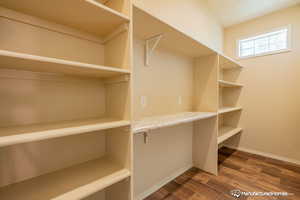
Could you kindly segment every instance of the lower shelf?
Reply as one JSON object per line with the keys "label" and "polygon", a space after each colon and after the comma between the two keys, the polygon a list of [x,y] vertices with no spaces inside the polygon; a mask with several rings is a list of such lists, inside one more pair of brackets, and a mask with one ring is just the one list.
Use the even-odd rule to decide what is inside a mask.
{"label": "lower shelf", "polygon": [[0,199],[7,200],[78,200],[89,196],[129,177],[130,177],[130,171],[104,158],[96,160],[91,161],[55,172],[44,175],[18,183],[0,188]]}
{"label": "lower shelf", "polygon": [[61,122],[59,123],[39,124],[37,125],[21,126],[6,128],[0,128],[0,147],[22,143],[30,142],[48,139],[67,136],[79,134],[89,132],[103,130],[111,128],[115,128],[130,125],[129,121],[122,120],[110,118],[103,118],[101,119],[79,120]]}
{"label": "lower shelf", "polygon": [[236,128],[228,126],[222,126],[219,131],[219,135],[217,141],[218,139],[218,144],[222,143],[223,142],[237,134],[241,132],[242,130],[242,128]]}
{"label": "lower shelf", "polygon": [[217,116],[217,113],[211,112],[183,112],[185,113],[181,113],[170,115],[158,116],[146,118],[145,119],[134,122],[133,127],[133,132],[135,133],[139,133],[164,127],[172,126],[183,123],[186,123],[202,119],[204,119],[212,117]]}

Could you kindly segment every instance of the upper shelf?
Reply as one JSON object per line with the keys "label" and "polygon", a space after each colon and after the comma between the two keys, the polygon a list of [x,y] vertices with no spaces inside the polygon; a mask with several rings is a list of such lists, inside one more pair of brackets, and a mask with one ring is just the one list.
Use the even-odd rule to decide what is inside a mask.
{"label": "upper shelf", "polygon": [[130,73],[130,71],[123,69],[92,64],[83,63],[53,58],[38,56],[28,54],[12,52],[10,51],[0,50],[0,68],[16,69],[23,70],[39,72],[60,73],[70,75],[77,75],[82,76],[97,77],[106,78]]}
{"label": "upper shelf", "polygon": [[10,185],[0,188],[0,199],[7,200],[11,199],[18,200],[76,200],[85,198],[112,185],[125,179],[130,176],[130,171],[106,159],[98,159],[61,170],[44,175],[15,184]]}
{"label": "upper shelf", "polygon": [[243,85],[238,83],[231,82],[222,80],[219,80],[219,85],[222,87],[243,87]]}
{"label": "upper shelf", "polygon": [[157,35],[164,34],[160,41],[159,45],[167,49],[172,50],[185,55],[193,57],[198,57],[215,53],[215,52],[206,46],[172,26],[168,24],[148,13],[135,5],[134,4],[133,15],[133,29],[134,34],[140,39],[145,40]]}
{"label": "upper shelf", "polygon": [[41,18],[60,24],[75,28],[79,30],[87,32],[93,34],[97,36],[104,37],[110,33],[119,26],[124,23],[129,22],[129,17],[122,14],[101,4],[94,0],[52,0],[48,1],[30,0],[23,1],[17,0],[0,0],[0,6],[1,6]]}
{"label": "upper shelf", "polygon": [[115,119],[109,118],[101,118],[103,119],[82,120],[78,120],[62,122],[58,123],[44,124],[33,125],[21,126],[5,128],[0,128],[0,147],[22,143],[37,141],[49,139],[54,138],[67,136],[102,130],[130,125],[129,121]]}
{"label": "upper shelf", "polygon": [[209,112],[183,112],[185,113],[181,113],[170,115],[158,116],[146,118],[142,120],[136,121],[133,125],[133,132],[135,133],[139,133],[164,127],[167,127],[190,122],[194,121],[213,117],[217,115],[217,113]]}
{"label": "upper shelf", "polygon": [[220,65],[221,69],[241,69],[244,67],[241,64],[229,57],[221,54],[219,54],[220,60]]}
{"label": "upper shelf", "polygon": [[242,107],[222,107],[224,108],[220,108],[218,112],[220,114],[224,114],[225,113],[237,111],[242,110]]}

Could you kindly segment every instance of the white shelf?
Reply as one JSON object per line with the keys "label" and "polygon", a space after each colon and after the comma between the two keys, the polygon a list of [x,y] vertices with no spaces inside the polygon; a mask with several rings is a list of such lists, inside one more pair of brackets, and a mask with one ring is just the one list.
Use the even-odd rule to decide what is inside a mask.
{"label": "white shelf", "polygon": [[24,126],[20,126],[8,128],[0,128],[0,147],[22,143],[44,140],[54,138],[67,136],[102,130],[130,125],[130,121],[121,120],[110,118],[101,118],[103,119],[80,120],[68,121],[59,123],[43,124]]}
{"label": "white shelf", "polygon": [[237,111],[242,110],[242,107],[222,107],[224,108],[220,108],[218,112],[220,114],[224,114],[225,113]]}
{"label": "white shelf", "polygon": [[70,75],[74,75],[94,77],[99,77],[104,78],[116,76],[124,74],[130,74],[129,70],[103,66],[99,65],[89,64],[71,61],[60,59],[38,56],[2,50],[0,50],[0,68],[16,69],[21,70],[39,72],[58,73]]}
{"label": "white shelf", "polygon": [[146,40],[150,38],[161,34],[163,35],[158,45],[163,47],[169,50],[172,50],[185,55],[193,57],[198,57],[212,54],[216,52],[184,33],[179,30],[173,26],[164,22],[156,17],[152,15],[136,5],[134,5],[133,14],[134,27],[134,32],[139,39]]}
{"label": "white shelf", "polygon": [[220,65],[221,69],[225,69],[223,70],[230,69],[241,69],[244,67],[241,64],[229,57],[222,54],[218,54],[220,55]]}
{"label": "white shelf", "polygon": [[146,118],[145,119],[134,122],[133,127],[133,132],[136,133],[140,133],[146,131],[157,129],[159,128],[172,126],[184,123],[186,123],[194,121],[213,117],[217,115],[217,113],[209,112],[183,112],[185,113],[181,113],[170,115],[158,116]]}
{"label": "white shelf", "polygon": [[236,128],[228,126],[224,126],[220,128],[219,133],[218,140],[218,144],[219,144],[230,138],[234,136],[242,131],[242,128]]}
{"label": "white shelf", "polygon": [[68,26],[102,37],[106,36],[114,30],[119,26],[124,23],[129,22],[129,17],[122,14],[101,4],[94,0],[57,0],[45,1],[41,2],[36,0],[28,0],[24,1],[16,0],[1,0],[0,5],[4,7],[22,12],[26,14],[31,15],[45,19],[56,23],[61,24]]}
{"label": "white shelf", "polygon": [[123,168],[107,159],[103,158],[78,165],[41,176],[18,183],[0,188],[0,199],[7,200],[11,199],[18,200],[16,199],[23,200],[75,200],[82,199],[127,178],[130,174],[129,170]]}
{"label": "white shelf", "polygon": [[222,87],[243,87],[243,85],[238,83],[231,82],[222,80],[219,80],[219,85]]}

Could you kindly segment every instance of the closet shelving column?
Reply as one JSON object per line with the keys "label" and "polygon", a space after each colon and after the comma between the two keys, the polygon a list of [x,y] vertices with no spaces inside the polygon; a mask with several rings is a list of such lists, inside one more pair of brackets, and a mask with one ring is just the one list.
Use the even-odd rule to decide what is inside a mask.
{"label": "closet shelving column", "polygon": [[[156,152],[156,145],[151,138],[159,137],[156,135],[163,132],[169,133],[172,127],[175,132],[184,126],[179,124],[187,123],[194,128],[187,130],[186,135],[192,136],[193,145],[188,147],[187,151],[191,151],[191,155],[193,166],[215,174],[217,173],[217,133],[218,95],[218,54],[213,50],[164,21],[153,15],[137,5],[134,5],[133,14],[133,34],[135,38],[134,47],[134,86],[134,112],[133,131],[135,134],[135,178],[134,182],[135,194],[135,199],[144,199],[152,188],[146,188],[145,185],[152,185],[151,179],[144,180],[145,174],[154,173],[156,167],[152,164],[157,162],[151,151]],[[161,163],[160,167],[166,171],[170,169],[170,163],[166,159],[166,163]],[[173,138],[170,138],[169,145],[174,147]],[[169,156],[177,160],[175,152],[172,156],[170,152]],[[157,178],[157,174],[153,174],[153,177]],[[161,155],[166,155],[164,151]],[[144,163],[152,163],[147,165]]]}
{"label": "closet shelving column", "polygon": [[238,128],[240,115],[243,107],[237,105],[241,90],[243,86],[242,84],[235,82],[238,78],[240,71],[243,67],[238,63],[230,58],[220,54],[219,57],[219,114],[219,118],[218,145],[238,134],[243,130],[239,126]]}
{"label": "closet shelving column", "polygon": [[112,0],[104,2],[91,0],[56,0],[39,2],[35,0],[22,1],[14,0],[2,0],[0,4],[1,47],[0,52],[0,88],[1,100],[0,131],[1,171],[8,176],[1,177],[0,188],[0,199],[19,200],[46,200],[51,199],[68,200],[97,198],[103,200],[113,200],[118,199],[131,200],[131,185],[132,135],[130,129],[130,78],[131,74],[130,61],[131,24],[130,16],[131,5],[129,0],[122,1]]}

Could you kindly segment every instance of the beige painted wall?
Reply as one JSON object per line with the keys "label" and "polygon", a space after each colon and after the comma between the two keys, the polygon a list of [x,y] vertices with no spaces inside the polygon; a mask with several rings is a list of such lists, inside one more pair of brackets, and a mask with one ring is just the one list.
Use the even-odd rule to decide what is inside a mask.
{"label": "beige painted wall", "polygon": [[[181,112],[191,111],[193,99],[192,95],[193,91],[193,68],[194,64],[193,59],[185,56],[179,55],[161,48],[156,49],[151,58],[151,66],[148,67],[144,65],[144,42],[134,38],[134,64],[133,83],[134,95],[134,118],[139,119],[150,116],[171,114]],[[175,173],[192,165],[192,149],[193,125],[191,123],[182,125],[151,131],[149,135],[149,142],[145,145],[143,135],[139,134],[134,136],[134,191],[136,199],[141,199],[155,187]],[[141,96],[146,97],[147,104],[144,108],[140,102]],[[178,96],[182,96],[182,104],[178,103]],[[172,79],[167,77],[172,75]]]}
{"label": "beige painted wall", "polygon": [[191,123],[154,130],[149,135],[149,139],[147,144],[144,143],[143,135],[139,134],[134,136],[135,145],[134,146],[134,156],[135,160],[134,165],[134,191],[136,200],[140,200],[147,194],[150,192],[159,185],[172,176],[172,175],[187,169],[193,165],[192,157],[193,135],[193,124]]}
{"label": "beige painted wall", "polygon": [[239,147],[244,148],[300,161],[300,136],[299,132],[300,114],[300,56],[300,5],[282,10],[266,16],[225,29],[225,33],[224,37],[225,41],[224,48],[227,55],[235,57],[235,45],[238,38],[270,30],[274,28],[290,24],[292,25],[292,52],[240,60],[246,67],[240,75],[239,81],[245,84],[240,97],[240,103],[244,108],[241,120],[242,127],[245,129],[240,139]]}
{"label": "beige painted wall", "polygon": [[205,44],[210,47],[221,52],[223,48],[223,29],[217,19],[212,13],[209,8],[206,0],[165,0],[161,1],[155,0],[133,0],[134,4],[144,9],[157,17],[162,20],[174,26],[181,31]]}

